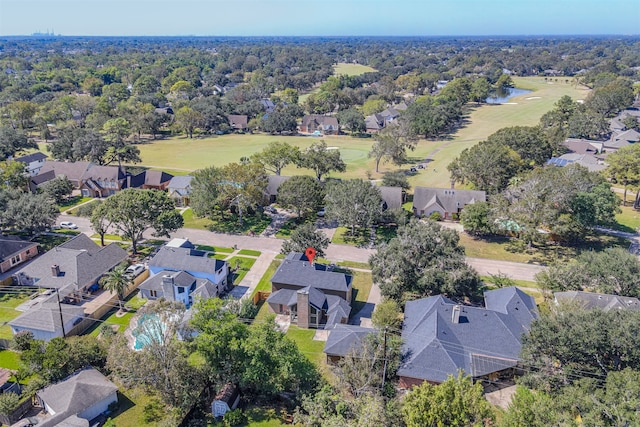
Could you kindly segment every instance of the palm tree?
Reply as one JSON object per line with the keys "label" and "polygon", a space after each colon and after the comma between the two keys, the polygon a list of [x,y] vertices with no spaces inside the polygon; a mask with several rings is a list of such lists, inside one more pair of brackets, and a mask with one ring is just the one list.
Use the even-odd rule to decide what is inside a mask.
{"label": "palm tree", "polygon": [[123,311],[122,298],[123,300],[123,294],[130,284],[132,279],[127,275],[124,267],[116,267],[101,278],[99,282],[105,290],[113,292],[117,294],[120,311]]}

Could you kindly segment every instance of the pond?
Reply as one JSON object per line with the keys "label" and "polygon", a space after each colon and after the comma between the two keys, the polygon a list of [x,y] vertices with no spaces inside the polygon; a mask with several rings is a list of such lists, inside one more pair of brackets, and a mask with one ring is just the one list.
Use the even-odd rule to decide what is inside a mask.
{"label": "pond", "polygon": [[489,97],[484,101],[489,104],[501,104],[506,102],[510,99],[514,97],[526,94],[532,92],[531,90],[522,89],[518,88],[508,88],[505,92],[505,90],[498,91],[493,95]]}

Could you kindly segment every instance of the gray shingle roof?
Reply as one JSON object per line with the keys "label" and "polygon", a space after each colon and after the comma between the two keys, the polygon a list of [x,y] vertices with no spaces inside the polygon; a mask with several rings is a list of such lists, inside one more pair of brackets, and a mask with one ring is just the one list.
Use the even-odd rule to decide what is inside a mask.
{"label": "gray shingle roof", "polygon": [[472,203],[486,201],[486,193],[483,191],[435,188],[423,187],[414,187],[414,195],[413,208],[417,211],[425,210],[435,204],[441,207],[447,212],[455,213],[466,205]]}
{"label": "gray shingle roof", "polygon": [[0,235],[0,262],[12,257],[24,251],[29,248],[35,247],[39,244],[27,241],[18,236],[6,235]]}
{"label": "gray shingle roof", "polygon": [[[114,243],[101,248],[83,234],[81,234],[42,255],[17,272],[32,279],[38,279],[34,285],[45,288],[56,288],[61,289],[69,287],[70,291],[76,290],[101,276],[127,258],[127,252]],[[60,274],[56,276],[52,275],[52,265],[59,266]]]}
{"label": "gray shingle roof", "polygon": [[381,186],[377,187],[380,191],[382,200],[386,204],[386,209],[398,209],[402,207],[402,188],[396,187]]}
{"label": "gray shingle roof", "polygon": [[48,156],[41,152],[37,152],[23,156],[15,158],[15,162],[16,161],[28,164],[32,162],[43,160],[47,158]]}
{"label": "gray shingle roof", "polygon": [[278,304],[285,305],[290,307],[297,304],[297,291],[290,289],[282,289],[274,292],[270,294],[266,301],[269,304]]}
{"label": "gray shingle roof", "polygon": [[72,181],[80,182],[85,172],[94,164],[85,161],[73,162],[47,161],[40,170],[38,176],[45,174],[48,172],[53,171],[56,177],[63,175]]}
{"label": "gray shingle roof", "polygon": [[333,356],[340,356],[342,357],[348,354],[351,349],[359,345],[368,334],[375,332],[374,329],[351,325],[339,324],[334,324],[329,330],[330,332],[327,340],[325,344],[323,352],[328,355]]}
{"label": "gray shingle roof", "polygon": [[[282,262],[272,277],[270,282],[298,286],[302,288],[309,286],[322,290],[330,290],[347,292],[351,287],[352,276],[342,273],[325,270],[325,266],[317,263],[310,265],[303,253],[291,253]],[[302,262],[300,259],[306,259]]]}
{"label": "gray shingle roof", "polygon": [[59,425],[62,421],[80,413],[110,396],[118,390],[117,386],[110,381],[96,369],[90,367],[77,372],[60,382],[47,387],[37,392],[38,397],[44,401],[56,414],[52,417],[44,420],[37,425],[41,426],[50,426]]}
{"label": "gray shingle roof", "polygon": [[174,176],[169,183],[168,188],[169,192],[175,192],[182,196],[186,196],[190,194],[191,188],[191,182],[194,176],[188,175],[182,176]]}
{"label": "gray shingle roof", "polygon": [[269,175],[268,178],[268,184],[266,190],[266,194],[270,196],[277,196],[278,192],[278,189],[282,183],[286,181],[292,177],[287,176]]}
{"label": "gray shingle roof", "polygon": [[568,291],[566,292],[558,292],[554,293],[555,300],[559,303],[563,302],[576,303],[587,309],[592,309],[597,308],[605,311],[609,311],[613,309],[640,310],[640,301],[638,298],[615,295],[603,294],[580,291]]}
{"label": "gray shingle roof", "polygon": [[[148,290],[163,291],[162,282],[164,276],[171,276],[175,285],[188,288],[196,281],[195,277],[188,273],[183,271],[173,271],[163,270],[149,278],[139,285],[139,289]],[[168,296],[164,297],[168,299]]]}
{"label": "gray shingle roof", "polygon": [[224,266],[227,262],[213,258],[208,258],[204,252],[186,248],[176,248],[164,246],[159,251],[149,262],[149,266],[155,266],[169,270],[183,270],[189,272],[200,272],[213,274]]}
{"label": "gray shingle roof", "polygon": [[[47,300],[37,305],[32,307],[11,321],[10,320],[9,325],[22,328],[51,332],[57,332],[62,333],[62,329],[60,317],[60,310],[58,310],[57,295],[51,295]],[[79,306],[61,303],[60,307],[65,324],[76,318],[85,316],[84,309]]]}
{"label": "gray shingle roof", "polygon": [[531,322],[538,314],[530,308],[536,306],[527,295],[509,288],[489,292],[488,303],[493,309],[460,305],[459,323],[453,323],[452,312],[456,304],[443,296],[435,296],[406,303],[403,331],[403,353],[409,355],[399,370],[397,375],[437,382],[443,382],[449,374],[455,375],[457,370],[461,369],[473,376],[481,376],[517,365],[521,348],[521,334],[528,329]]}

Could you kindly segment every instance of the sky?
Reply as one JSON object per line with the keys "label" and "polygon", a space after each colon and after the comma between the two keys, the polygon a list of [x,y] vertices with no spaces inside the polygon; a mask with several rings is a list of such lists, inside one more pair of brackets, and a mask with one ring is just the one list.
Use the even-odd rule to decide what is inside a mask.
{"label": "sky", "polygon": [[640,34],[640,0],[441,0],[437,2],[431,0],[80,0],[0,0],[0,35],[26,35],[36,32],[52,31],[62,35],[133,36],[352,36],[522,35],[610,34],[635,35]]}

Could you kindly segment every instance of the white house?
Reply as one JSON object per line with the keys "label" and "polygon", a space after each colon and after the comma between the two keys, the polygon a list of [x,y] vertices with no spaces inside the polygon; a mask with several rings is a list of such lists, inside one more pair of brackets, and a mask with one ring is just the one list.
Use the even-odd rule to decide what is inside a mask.
{"label": "white house", "polygon": [[45,163],[47,156],[41,152],[36,152],[31,154],[16,158],[15,161],[25,164],[27,173],[31,177],[38,175],[38,174]]}

